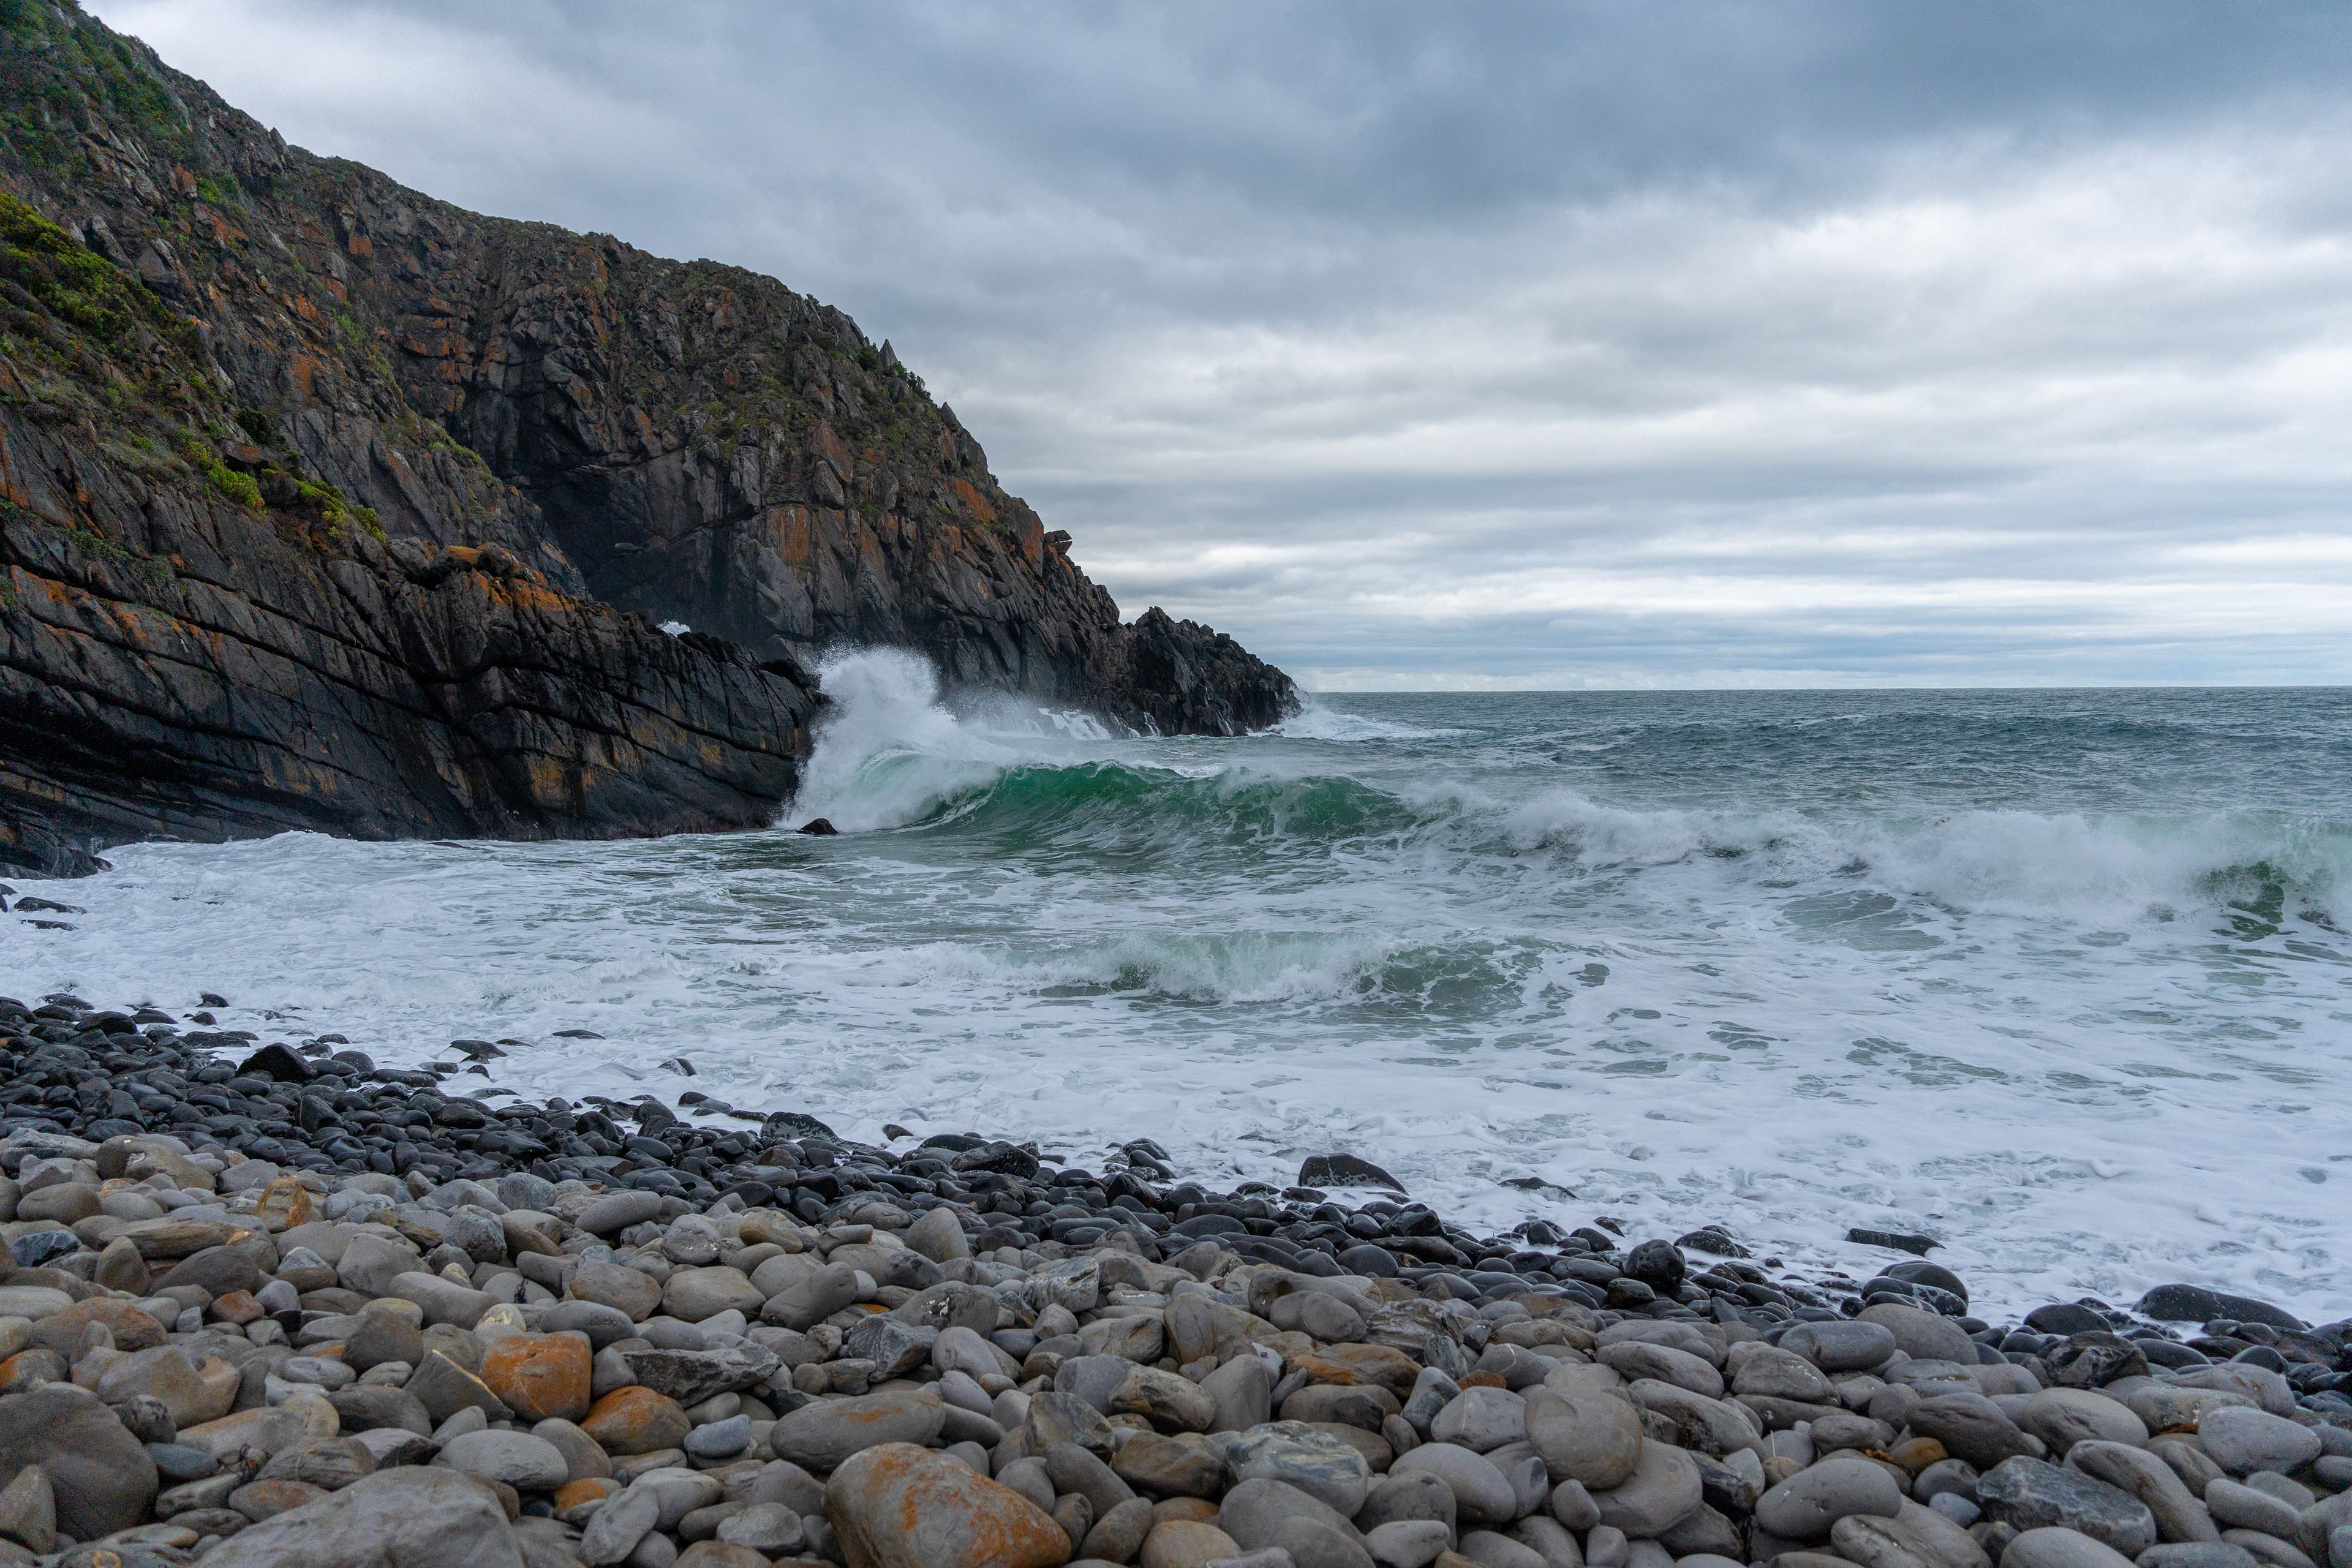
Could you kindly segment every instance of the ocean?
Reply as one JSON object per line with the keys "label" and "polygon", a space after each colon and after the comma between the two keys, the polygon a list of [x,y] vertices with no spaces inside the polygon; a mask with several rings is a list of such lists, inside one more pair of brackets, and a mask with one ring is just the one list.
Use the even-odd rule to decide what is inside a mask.
{"label": "ocean", "polygon": [[[778,832],[612,843],[354,843],[300,834],[236,845],[125,847],[98,878],[15,886],[83,908],[65,931],[0,918],[0,991],[192,1009],[207,989],[230,997],[220,1022],[276,1039],[334,1031],[389,1065],[445,1058],[454,1037],[508,1039],[492,1082],[530,1096],[702,1092],[751,1110],[803,1110],[856,1139],[972,1130],[1032,1139],[1082,1162],[1148,1136],[1191,1178],[1290,1184],[1306,1154],[1340,1149],[1371,1159],[1442,1212],[1485,1227],[1612,1216],[1635,1238],[1719,1224],[1765,1256],[1861,1278],[1900,1255],[1845,1242],[1850,1226],[1924,1233],[1993,1310],[2193,1280],[2271,1299],[2315,1321],[2352,1313],[2352,692],[2331,689],[1622,692],[1328,696],[1278,732],[1236,740],[1114,738],[1083,717],[942,697],[919,660],[868,651],[829,661],[833,698],[802,795]],[[782,830],[824,815],[840,837]]]}

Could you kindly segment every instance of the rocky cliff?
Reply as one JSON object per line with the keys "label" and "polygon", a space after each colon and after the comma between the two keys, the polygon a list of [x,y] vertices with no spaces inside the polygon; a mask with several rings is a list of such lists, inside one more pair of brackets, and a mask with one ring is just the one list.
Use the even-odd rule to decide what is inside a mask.
{"label": "rocky cliff", "polygon": [[1288,679],[1210,629],[1152,610],[1129,626],[1026,504],[1003,490],[956,416],[845,315],[740,268],[657,259],[611,238],[467,214],[352,163],[310,156],[70,5],[0,1],[0,864],[84,864],[89,845],[150,836],[215,837],[302,826],[363,836],[631,834],[765,822],[790,790],[816,699],[801,660],[836,643],[919,647],[953,680],[1006,687],[1165,731],[1233,732],[1274,722],[1297,701]]}
{"label": "rocky cliff", "polygon": [[763,665],[719,638],[668,637],[641,618],[562,591],[509,549],[392,537],[363,506],[247,440],[198,328],[22,203],[0,195],[0,865],[57,873],[89,869],[95,847],[142,837],[214,838],[304,827],[373,838],[420,835],[594,836],[764,825],[793,788],[815,699],[813,680],[788,660]]}

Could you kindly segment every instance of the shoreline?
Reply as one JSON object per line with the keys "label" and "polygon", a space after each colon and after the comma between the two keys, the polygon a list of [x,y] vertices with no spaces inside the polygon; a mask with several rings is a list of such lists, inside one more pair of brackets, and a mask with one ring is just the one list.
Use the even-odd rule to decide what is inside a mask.
{"label": "shoreline", "polygon": [[[814,1112],[747,1112],[694,1086],[694,1068],[680,1060],[662,1060],[653,1068],[686,1068],[667,1101],[646,1089],[625,1101],[592,1093],[574,1102],[556,1095],[536,1103],[498,1081],[492,1064],[523,1042],[454,1038],[442,1058],[412,1068],[382,1068],[337,1032],[322,1032],[298,1045],[289,1039],[269,1041],[246,1027],[221,1027],[211,1010],[231,1011],[226,1000],[207,991],[202,1006],[182,1019],[148,1005],[117,1011],[142,1027],[196,1026],[175,1037],[226,1066],[263,1050],[290,1072],[307,1062],[314,1075],[320,1060],[351,1057],[351,1084],[454,1096],[481,1102],[489,1118],[489,1146],[468,1126],[440,1126],[404,1141],[374,1134],[347,1147],[378,1147],[391,1154],[392,1175],[406,1175],[414,1168],[444,1180],[530,1171],[548,1178],[653,1190],[705,1205],[733,1189],[748,1205],[774,1200],[776,1184],[760,1180],[757,1150],[813,1134],[866,1158],[898,1163],[938,1146],[962,1152],[968,1139],[1029,1154],[1022,1175],[1049,1184],[1059,1170],[1079,1167],[1074,1153],[1044,1151],[1035,1138],[993,1138],[984,1133],[938,1133],[919,1141],[903,1128],[883,1146],[844,1136]],[[1477,1258],[1516,1256],[1575,1256],[1579,1245],[1592,1254],[1630,1249],[1623,1221],[1600,1215],[1575,1228],[1534,1216],[1501,1234],[1482,1234],[1437,1215],[1379,1166],[1345,1151],[1308,1158],[1294,1184],[1244,1177],[1223,1193],[1212,1190],[1204,1178],[1180,1178],[1169,1154],[1149,1137],[1107,1147],[1108,1169],[1122,1166],[1168,1192],[1190,1191],[1190,1204],[1242,1204],[1254,1198],[1266,1212],[1244,1218],[1255,1233],[1245,1244],[1292,1260],[1306,1253],[1307,1269],[1323,1267],[1314,1258],[1336,1263],[1344,1247],[1372,1240],[1391,1249],[1401,1276],[1420,1279],[1434,1269],[1470,1269]],[[1738,1285],[1765,1287],[1786,1310],[1857,1310],[1870,1299],[1870,1286],[1884,1286],[1883,1293],[1901,1293],[1890,1269],[1916,1272],[1939,1241],[1892,1229],[1849,1229],[1845,1243],[1885,1253],[1879,1272],[1859,1278],[1832,1265],[1791,1265],[1775,1253],[1805,1249],[1741,1235],[1716,1220],[1704,1220],[1672,1241],[1719,1265],[1730,1261]],[[2281,1323],[2300,1321],[2288,1308],[2211,1286],[2158,1280],[2127,1306],[2084,1295],[2074,1300],[2145,1324],[2136,1309],[2151,1290],[2199,1290],[2217,1301],[2259,1308]],[[1381,1216],[1386,1229],[1345,1237],[1317,1237],[1302,1248],[1278,1233],[1267,1237],[1266,1228],[1296,1224],[1323,1206],[1337,1206],[1343,1214],[1308,1222],[1342,1226],[1358,1212]],[[336,1160],[336,1119],[330,1117],[321,1128],[264,1132],[260,1159],[280,1159],[265,1141],[277,1135],[325,1159],[318,1167],[351,1172],[365,1168],[352,1153]],[[1554,1274],[1538,1283],[1560,1287],[1589,1307],[1623,1307],[1606,1297],[1607,1278],[1589,1267],[1573,1274]],[[553,1127],[570,1142],[498,1152],[514,1121],[542,1121],[551,1107],[562,1107]],[[1177,1198],[1161,1213],[1170,1226],[1154,1233],[1132,1207],[1123,1222],[1139,1241],[1152,1241],[1195,1215]],[[1307,1166],[1332,1160],[1362,1167],[1362,1184],[1336,1183],[1328,1173],[1309,1184]],[[1015,1244],[1067,1244],[1072,1220],[1062,1217],[1063,1235],[1034,1231],[1003,1238]],[[7,1138],[19,1122],[41,1120],[0,1098],[0,1138]],[[1499,1184],[1559,1196],[1574,1196],[1567,1188],[1532,1177]],[[677,1151],[642,1142],[634,1155],[627,1143],[660,1129],[688,1144]],[[1017,1233],[1024,1216],[994,1211],[982,1194],[980,1212]],[[592,1030],[558,1030],[550,1039],[603,1039]],[[0,995],[0,1024],[10,1006],[42,1006],[55,996],[28,1004]],[[715,1163],[741,1179],[724,1183],[702,1173]],[[1327,1186],[1357,1195],[1357,1209],[1318,1189]],[[280,1020],[280,1037],[302,1035],[293,1017]],[[93,1014],[111,1011],[68,995],[68,1001]],[[1927,1278],[1953,1272],[1939,1262],[1927,1262]],[[1152,1205],[1151,1190],[1136,1190],[1134,1195]],[[141,1125],[138,1131],[172,1131],[172,1126]],[[289,1065],[277,1051],[290,1051],[299,1058]],[[786,1184],[779,1207],[796,1191]],[[730,1167],[723,1154],[728,1146],[736,1150]],[[1973,1319],[1975,1331],[1990,1325],[1983,1319]],[[694,1117],[718,1117],[719,1122],[694,1121]],[[2020,1322],[2030,1309],[2010,1314]]]}
{"label": "shoreline", "polygon": [[[0,1542],[60,1531],[157,1562],[339,1564],[334,1540],[365,1509],[467,1520],[486,1562],[749,1568],[783,1563],[1394,1563],[1660,1568],[1821,1557],[1862,1564],[2042,1568],[2051,1530],[2118,1552],[2138,1541],[2052,1462],[2095,1433],[2181,1469],[2246,1560],[2161,1555],[2208,1540],[2186,1511],[2134,1552],[2145,1568],[2336,1568],[2334,1522],[2352,1524],[2352,1323],[2312,1330],[2273,1306],[2170,1285],[2126,1310],[2053,1302],[2003,1325],[1969,1316],[1967,1284],[1946,1268],[1895,1251],[1874,1279],[1799,1279],[1717,1230],[1659,1238],[1537,1222],[1483,1237],[1412,1202],[1362,1196],[1382,1173],[1335,1152],[1300,1173],[1335,1184],[1209,1192],[1139,1140],[1095,1173],[1039,1149],[969,1134],[865,1146],[799,1111],[688,1123],[709,1098],[523,1101],[488,1081],[497,1043],[463,1040],[432,1068],[381,1068],[332,1034],[289,1046],[159,1012],[1,999],[0,1159],[12,1270],[0,1288],[0,1450],[30,1466],[0,1499]],[[2221,1428],[2260,1415],[2295,1523],[2241,1500]],[[1819,1521],[1788,1499],[1860,1489],[1872,1507]],[[1631,1468],[1594,1461],[1593,1445],[1631,1449]]]}
{"label": "shoreline", "polygon": [[[1322,914],[1267,916],[1243,864],[1205,904],[1175,905],[1181,871],[1055,879],[998,865],[1003,847],[963,827],[864,841],[788,837],[610,845],[362,844],[299,836],[236,847],[148,846],[89,889],[22,889],[87,908],[69,932],[0,921],[18,986],[185,1006],[206,986],[247,1005],[222,1016],[260,1032],[341,1030],[387,1061],[415,1066],[457,1034],[525,1038],[496,1079],[530,1095],[715,1089],[758,1109],[801,1105],[869,1143],[892,1119],[922,1133],[978,1129],[1099,1160],[1097,1135],[1156,1137],[1190,1173],[1292,1184],[1301,1156],[1337,1145],[1382,1163],[1444,1215],[1488,1231],[1538,1215],[1573,1227],[1604,1212],[1668,1237],[1716,1220],[1798,1262],[1869,1277],[1877,1262],[1843,1240],[1851,1227],[1927,1232],[1985,1301],[2011,1312],[2086,1293],[2120,1304],[2175,1279],[2264,1298],[2315,1321],[2352,1313],[2352,1260],[2330,1243],[2343,1179],[2324,1131],[2347,1098],[2288,1035],[2229,1033],[2252,994],[2204,996],[2170,1025],[2124,1012],[2142,984],[2201,986],[2192,919],[2079,956],[2098,984],[2079,996],[2021,949],[2063,949],[2068,921],[1939,931],[1949,942],[1846,963],[1836,931],[1803,933],[1783,890],[1688,951],[1566,940],[1514,900],[1445,931]],[[1761,872],[1752,857],[1643,872],[1636,930],[1668,939],[1693,879],[1738,899]],[[2296,960],[2292,928],[2263,942],[2270,1011],[2322,1029],[2326,963]],[[894,864],[908,853],[1010,901],[899,906]],[[1388,896],[1392,868],[1361,877],[1317,849],[1330,896]],[[1468,863],[1447,858],[1434,883],[1410,866],[1400,887],[1477,893]],[[680,1084],[651,1065],[683,1047],[704,1076]],[[1502,1188],[1520,1175],[1563,1184],[1582,1202]],[[614,1037],[573,1052],[550,1033],[581,1024]],[[1985,1005],[2005,961],[2018,983],[2013,1008]],[[1968,959],[1969,938],[2011,944]]]}

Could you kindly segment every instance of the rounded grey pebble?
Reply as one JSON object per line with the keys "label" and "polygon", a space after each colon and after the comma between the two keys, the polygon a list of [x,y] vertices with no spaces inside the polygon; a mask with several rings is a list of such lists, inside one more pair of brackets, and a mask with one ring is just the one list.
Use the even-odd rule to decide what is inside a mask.
{"label": "rounded grey pebble", "polygon": [[2133,1560],[2082,1532],[2061,1527],[2044,1527],[2021,1531],[2006,1548],[2000,1557],[2000,1568],[2123,1568]]}
{"label": "rounded grey pebble", "polygon": [[2137,1568],[2262,1568],[2260,1561],[2242,1548],[2221,1542],[2204,1542],[2159,1543],[2146,1550],[2135,1559]]}
{"label": "rounded grey pebble", "polygon": [[684,1442],[685,1450],[698,1458],[726,1458],[743,1452],[751,1446],[750,1416],[739,1414],[727,1419],[698,1427],[689,1432]]}

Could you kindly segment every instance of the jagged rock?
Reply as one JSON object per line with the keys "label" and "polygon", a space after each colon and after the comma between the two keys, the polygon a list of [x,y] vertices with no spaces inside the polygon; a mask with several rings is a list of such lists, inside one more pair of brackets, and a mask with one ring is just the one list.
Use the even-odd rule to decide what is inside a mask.
{"label": "jagged rock", "polygon": [[1129,625],[1026,504],[1002,489],[973,437],[839,312],[754,273],[459,210],[352,163],[310,156],[87,16],[26,7],[0,68],[8,102],[72,101],[78,132],[0,171],[30,225],[11,219],[5,271],[45,284],[43,251],[99,268],[88,308],[26,289],[44,338],[73,346],[30,384],[10,371],[0,412],[7,454],[0,560],[16,582],[0,623],[0,863],[54,872],[94,869],[91,846],[152,837],[215,839],[302,828],[363,837],[599,837],[767,825],[792,792],[816,695],[800,659],[837,643],[919,648],[948,679],[1014,689],[1162,731],[1234,732],[1275,722],[1297,704],[1293,683],[1223,635],[1151,609]]}
{"label": "jagged rock", "polygon": [[685,1405],[697,1405],[719,1394],[746,1389],[766,1378],[780,1363],[778,1356],[755,1345],[744,1345],[701,1352],[653,1350],[619,1352],[632,1373],[634,1381]]}

